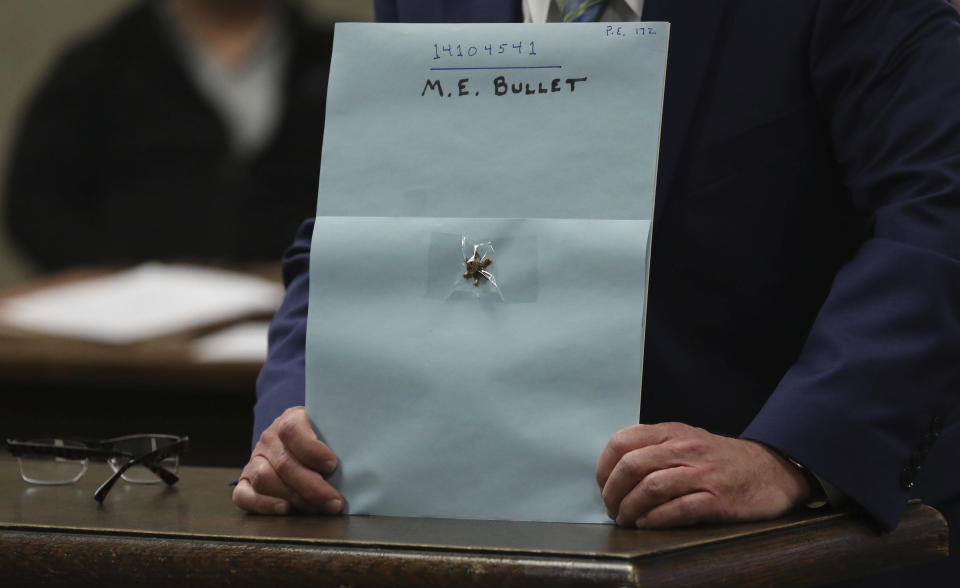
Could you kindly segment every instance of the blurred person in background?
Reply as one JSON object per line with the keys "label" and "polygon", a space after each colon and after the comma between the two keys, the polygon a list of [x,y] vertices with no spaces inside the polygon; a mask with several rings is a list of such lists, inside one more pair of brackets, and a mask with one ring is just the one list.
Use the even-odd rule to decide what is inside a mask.
{"label": "blurred person in background", "polygon": [[31,101],[15,140],[5,188],[5,220],[10,234],[23,253],[46,271],[73,265],[123,264],[150,259],[234,262],[277,261],[301,219],[313,215],[321,149],[326,85],[333,31],[314,28],[291,0],[139,0],[97,33],[74,44],[59,59]]}

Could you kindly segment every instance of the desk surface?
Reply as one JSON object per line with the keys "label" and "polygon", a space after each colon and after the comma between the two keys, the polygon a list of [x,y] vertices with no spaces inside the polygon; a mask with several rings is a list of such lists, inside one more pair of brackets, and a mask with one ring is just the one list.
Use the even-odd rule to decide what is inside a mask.
{"label": "desk surface", "polygon": [[236,469],[183,467],[177,486],[118,484],[100,507],[92,498],[93,489],[109,475],[105,464],[93,464],[81,482],[70,486],[31,486],[19,481],[15,460],[2,457],[0,467],[0,576],[18,585],[128,585],[133,577],[139,586],[194,585],[386,585],[569,586],[714,585],[721,581],[736,585],[809,585],[945,557],[947,538],[946,524],[935,510],[919,504],[911,505],[896,532],[880,535],[853,514],[840,512],[798,513],[776,521],[735,525],[718,525],[668,531],[639,531],[600,525],[371,517],[270,517],[247,515],[231,505],[229,484]]}

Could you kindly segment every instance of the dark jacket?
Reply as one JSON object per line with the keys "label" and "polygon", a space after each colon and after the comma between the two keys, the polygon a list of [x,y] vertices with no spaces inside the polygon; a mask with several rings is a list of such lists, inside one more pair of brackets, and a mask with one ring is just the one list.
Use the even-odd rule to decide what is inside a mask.
{"label": "dark jacket", "polygon": [[284,3],[282,13],[291,34],[292,55],[286,76],[282,118],[276,134],[263,151],[248,161],[232,156],[224,124],[195,86],[155,7],[143,0],[124,12],[99,33],[74,45],[57,63],[30,104],[17,137],[5,189],[5,218],[10,234],[25,254],[46,269],[71,265],[133,262],[148,259],[188,259],[233,261],[278,260],[301,219],[314,210],[332,32],[313,29],[293,6]]}

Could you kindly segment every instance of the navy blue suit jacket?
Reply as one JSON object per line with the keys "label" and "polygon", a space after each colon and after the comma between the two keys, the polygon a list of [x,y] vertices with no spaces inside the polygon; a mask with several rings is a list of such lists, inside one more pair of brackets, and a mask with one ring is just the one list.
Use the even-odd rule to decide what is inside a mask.
{"label": "navy blue suit jacket", "polygon": [[[956,12],[943,0],[852,0],[840,2],[769,2],[765,0],[645,0],[644,20],[672,22],[656,202],[641,415],[641,422],[682,421],[716,432],[760,440],[790,455],[839,488],[885,528],[895,527],[909,497],[920,497],[953,513],[960,495],[960,127],[960,26]],[[287,297],[272,326],[270,356],[259,379],[255,438],[286,407],[302,403],[309,251],[312,221],[306,221],[286,257]],[[518,1],[377,0],[377,19],[389,21],[498,21],[519,19]]]}

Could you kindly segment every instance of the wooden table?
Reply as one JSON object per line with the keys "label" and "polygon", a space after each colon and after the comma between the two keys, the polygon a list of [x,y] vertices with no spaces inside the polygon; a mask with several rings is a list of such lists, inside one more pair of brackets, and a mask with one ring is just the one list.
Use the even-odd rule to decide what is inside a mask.
{"label": "wooden table", "polygon": [[[109,345],[28,333],[0,324],[0,378],[4,407],[0,412],[0,443],[7,437],[35,437],[51,435],[87,438],[105,438],[127,434],[156,432],[189,435],[195,443],[186,463],[201,465],[243,465],[249,454],[256,377],[262,365],[262,361],[198,362],[191,354],[191,342],[226,325],[218,324],[126,345]],[[104,269],[78,269],[21,285],[0,293],[1,300],[53,286],[105,274]],[[279,265],[242,268],[250,273],[279,281]],[[266,320],[269,316],[261,315],[247,318]]]}
{"label": "wooden table", "polygon": [[234,469],[186,467],[181,469],[181,482],[172,488],[118,483],[101,507],[92,498],[93,489],[109,474],[104,464],[92,464],[85,478],[73,486],[34,487],[19,481],[16,462],[8,457],[0,460],[0,584],[11,586],[311,586],[397,586],[420,585],[477,586],[693,586],[727,584],[732,586],[811,585],[932,560],[947,555],[947,526],[937,510],[918,504],[910,505],[897,531],[881,535],[856,516],[845,512],[798,513],[776,521],[735,525],[718,525],[668,531],[636,531],[605,525],[565,524],[374,517],[268,517],[243,514],[229,502]]}

